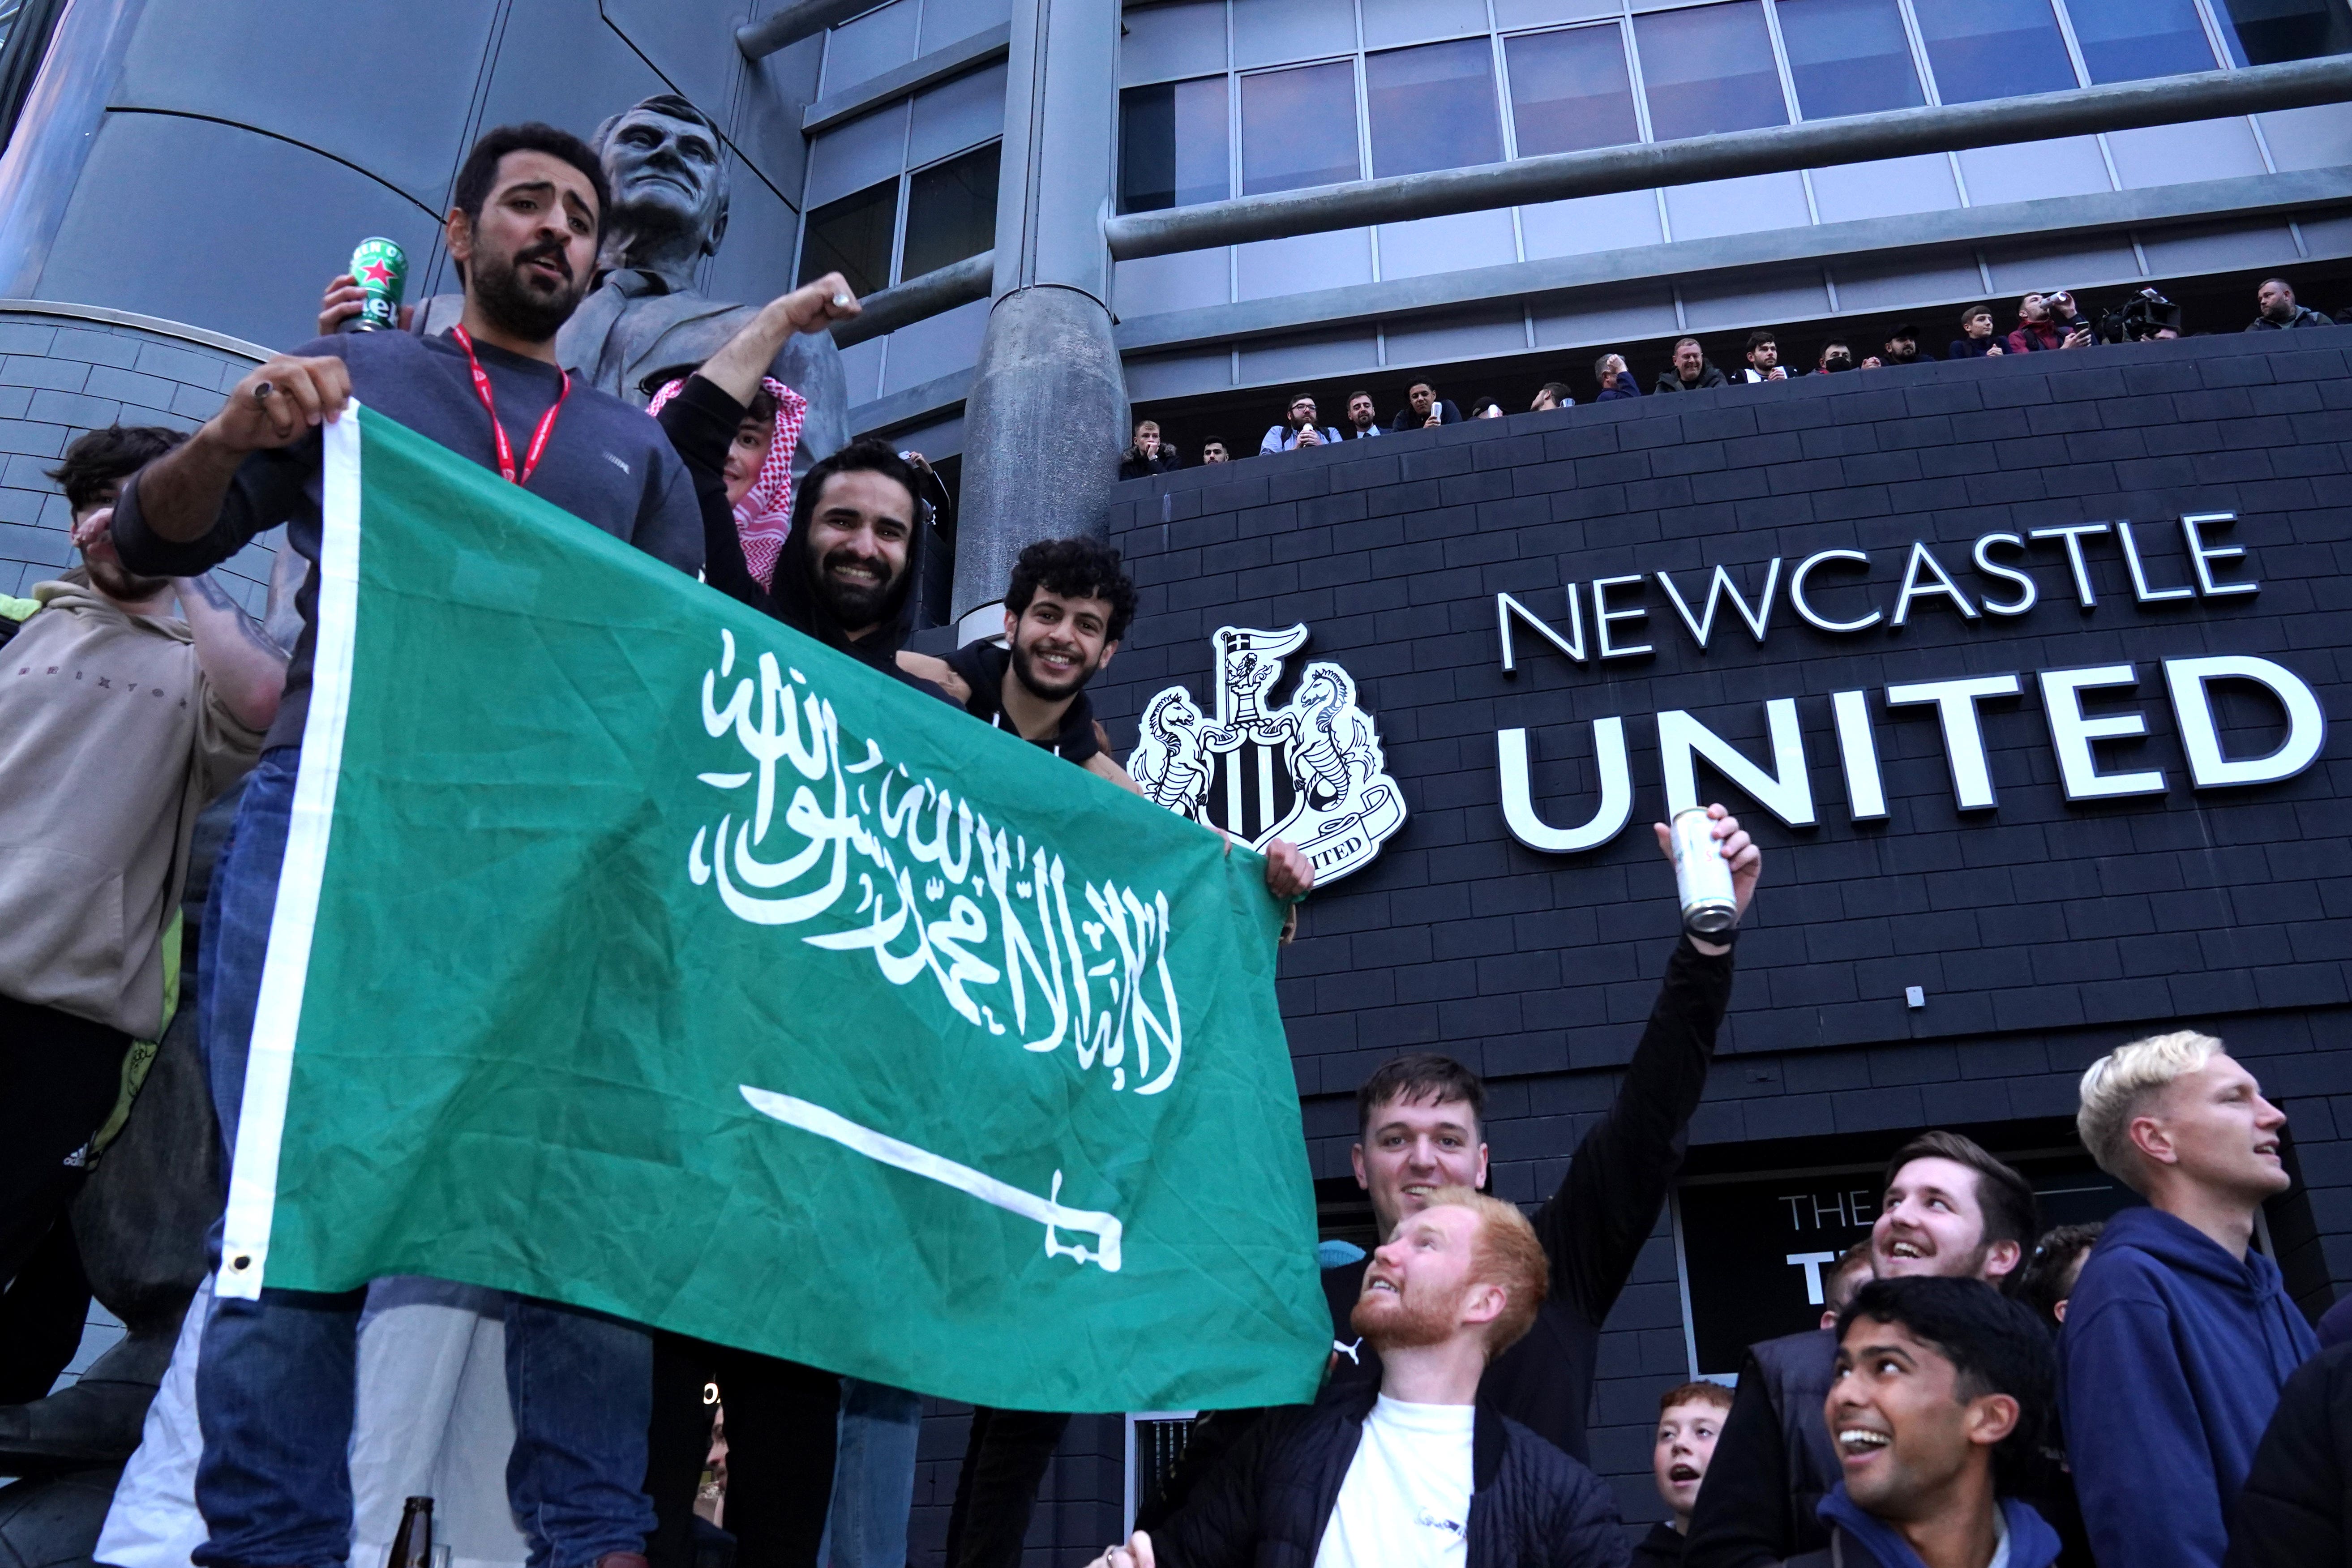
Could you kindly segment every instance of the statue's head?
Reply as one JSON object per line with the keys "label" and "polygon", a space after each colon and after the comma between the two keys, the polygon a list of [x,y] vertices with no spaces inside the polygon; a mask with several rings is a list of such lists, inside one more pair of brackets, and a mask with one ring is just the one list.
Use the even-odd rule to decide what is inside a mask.
{"label": "statue's head", "polygon": [[667,93],[652,96],[601,123],[592,142],[612,187],[613,207],[605,224],[608,253],[646,231],[666,231],[698,237],[700,255],[717,252],[728,221],[729,195],[723,141],[714,121],[683,97]]}

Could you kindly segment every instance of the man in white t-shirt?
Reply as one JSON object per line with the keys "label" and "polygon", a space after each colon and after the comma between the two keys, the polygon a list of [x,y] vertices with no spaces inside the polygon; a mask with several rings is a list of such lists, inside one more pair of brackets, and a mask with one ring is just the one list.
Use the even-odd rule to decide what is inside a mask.
{"label": "man in white t-shirt", "polygon": [[1550,1268],[1528,1221],[1512,1205],[1457,1186],[1433,1193],[1427,1207],[1404,1217],[1368,1266],[1351,1324],[1381,1354],[1381,1381],[1334,1385],[1314,1405],[1269,1413],[1153,1537],[1142,1532],[1107,1551],[1091,1568],[1243,1568],[1269,1559],[1328,1568],[1623,1568],[1629,1550],[1611,1494],[1590,1470],[1531,1431],[1477,1401],[1485,1364],[1528,1331],[1546,1291]]}

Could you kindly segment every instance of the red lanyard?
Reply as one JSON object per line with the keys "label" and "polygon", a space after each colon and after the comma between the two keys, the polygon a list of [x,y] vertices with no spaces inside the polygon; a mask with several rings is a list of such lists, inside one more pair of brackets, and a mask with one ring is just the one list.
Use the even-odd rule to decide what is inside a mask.
{"label": "red lanyard", "polygon": [[504,480],[521,486],[527,485],[541,460],[570,389],[571,380],[568,372],[563,372],[559,395],[539,421],[518,477],[511,444],[496,413],[492,386],[478,358],[469,334],[461,324],[451,331],[467,355],[474,388],[489,418],[499,470]]}

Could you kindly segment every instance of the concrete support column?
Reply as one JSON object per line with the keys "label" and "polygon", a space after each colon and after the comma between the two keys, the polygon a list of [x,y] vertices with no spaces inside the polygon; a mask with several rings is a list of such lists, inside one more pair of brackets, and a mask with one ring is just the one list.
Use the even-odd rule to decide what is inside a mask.
{"label": "concrete support column", "polygon": [[1127,437],[1128,402],[1109,312],[1110,263],[1102,227],[1112,209],[1120,8],[1106,0],[1015,0],[1012,26],[992,310],[967,405],[961,504],[952,606],[961,642],[993,634],[1002,626],[996,607],[1021,548],[1041,539],[1107,533],[1108,495]]}

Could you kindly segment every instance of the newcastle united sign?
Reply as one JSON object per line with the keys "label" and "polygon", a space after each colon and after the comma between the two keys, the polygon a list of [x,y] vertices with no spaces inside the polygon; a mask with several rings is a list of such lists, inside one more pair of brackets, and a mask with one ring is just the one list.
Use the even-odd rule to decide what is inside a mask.
{"label": "newcastle united sign", "polygon": [[[1762,702],[1769,758],[1750,756],[1686,709],[1662,710],[1652,716],[1667,810],[1699,804],[1694,764],[1701,760],[1790,827],[1816,824],[1815,769],[1839,770],[1848,814],[1857,823],[1888,816],[1880,763],[1885,723],[1905,710],[1934,713],[1957,807],[1964,815],[1997,808],[1981,716],[1990,706],[2037,692],[2063,798],[2076,804],[2166,793],[2168,773],[2162,765],[2114,766],[2097,748],[2149,734],[2145,702],[2169,705],[2188,783],[2198,792],[2266,784],[2294,777],[2320,757],[2326,735],[2324,710],[2309,682],[2285,661],[2219,649],[2140,663],[2125,657],[2068,668],[1939,676],[1828,694],[1835,755],[1808,755],[1795,696],[1767,696]],[[1759,647],[1791,620],[1836,639],[1885,639],[1928,615],[1981,627],[2068,614],[2023,567],[2039,552],[2064,568],[2078,621],[2102,605],[2084,552],[2090,542],[2115,550],[2127,572],[2134,613],[2256,595],[2262,586],[2249,545],[2233,540],[2233,512],[2183,514],[2174,522],[2092,521],[1979,536],[1966,548],[1914,540],[1906,551],[1821,550],[1794,561],[1780,557],[1713,567],[1702,579],[1662,569],[1569,583],[1558,612],[1536,595],[1495,596],[1501,670],[1508,676],[1538,647],[1606,676],[1613,662],[1646,659],[1683,639],[1703,658],[1712,642],[1745,637]],[[1513,837],[1534,850],[1569,854],[1606,846],[1631,822],[1634,795],[1622,714],[1593,716],[1584,738],[1598,785],[1581,820],[1548,820],[1534,804],[1529,732],[1524,726],[1496,731],[1502,813]],[[2226,688],[2268,704],[2274,742],[2257,753],[2233,750],[2216,714],[2217,691]],[[2162,578],[2154,540],[2167,531],[2178,539],[2162,558],[2178,574]]]}

